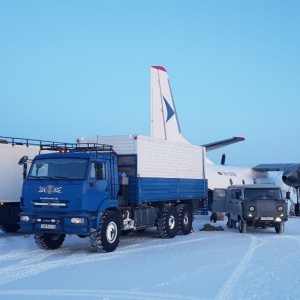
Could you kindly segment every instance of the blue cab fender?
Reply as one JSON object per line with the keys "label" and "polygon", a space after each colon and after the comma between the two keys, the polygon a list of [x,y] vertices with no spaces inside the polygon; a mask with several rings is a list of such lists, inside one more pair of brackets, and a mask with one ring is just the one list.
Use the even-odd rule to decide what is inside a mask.
{"label": "blue cab fender", "polygon": [[105,200],[101,202],[98,208],[97,221],[97,229],[99,225],[100,224],[102,212],[106,211],[107,210],[112,210],[116,212],[120,215],[120,219],[121,217],[121,213],[119,209],[119,205],[117,200],[111,199],[105,199]]}
{"label": "blue cab fender", "polygon": [[118,205],[118,200],[112,199],[105,199],[102,201],[101,202],[98,207],[98,212],[102,212],[109,209],[110,208],[118,208],[119,204]]}

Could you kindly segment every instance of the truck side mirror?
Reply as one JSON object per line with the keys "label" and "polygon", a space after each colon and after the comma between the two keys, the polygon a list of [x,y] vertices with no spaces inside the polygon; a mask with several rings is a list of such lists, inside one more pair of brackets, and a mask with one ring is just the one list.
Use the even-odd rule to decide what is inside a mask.
{"label": "truck side mirror", "polygon": [[28,158],[28,156],[24,156],[19,160],[18,164],[21,165],[25,164],[27,162]]}
{"label": "truck side mirror", "polygon": [[27,164],[28,156],[24,156],[19,160],[18,164],[21,165],[23,165],[23,180],[25,180],[27,176]]}

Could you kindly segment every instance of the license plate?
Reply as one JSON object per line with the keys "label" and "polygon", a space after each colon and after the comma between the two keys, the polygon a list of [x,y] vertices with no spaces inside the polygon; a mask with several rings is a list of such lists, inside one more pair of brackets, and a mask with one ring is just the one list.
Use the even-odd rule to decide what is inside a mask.
{"label": "license plate", "polygon": [[44,229],[56,229],[56,225],[52,224],[41,224],[41,228]]}
{"label": "license plate", "polygon": [[261,217],[261,220],[274,220],[274,217]]}

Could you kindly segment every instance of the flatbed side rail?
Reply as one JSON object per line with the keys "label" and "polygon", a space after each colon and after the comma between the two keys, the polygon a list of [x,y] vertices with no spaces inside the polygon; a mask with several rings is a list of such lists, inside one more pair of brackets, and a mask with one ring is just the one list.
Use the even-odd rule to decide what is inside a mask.
{"label": "flatbed side rail", "polygon": [[[0,136],[0,144],[9,144],[13,146],[18,145],[23,145],[27,147],[32,146],[40,146],[44,143],[52,143],[54,142],[50,141],[34,139],[25,138],[13,137]],[[59,143],[61,143],[60,141]]]}
{"label": "flatbed side rail", "polygon": [[104,152],[102,151],[114,153],[113,146],[105,144],[91,143],[73,143],[59,142],[43,140],[24,138],[14,137],[0,136],[0,144],[8,144],[13,146],[18,145],[22,145],[27,147],[32,146],[39,146],[41,151],[46,150],[50,151],[67,152]]}

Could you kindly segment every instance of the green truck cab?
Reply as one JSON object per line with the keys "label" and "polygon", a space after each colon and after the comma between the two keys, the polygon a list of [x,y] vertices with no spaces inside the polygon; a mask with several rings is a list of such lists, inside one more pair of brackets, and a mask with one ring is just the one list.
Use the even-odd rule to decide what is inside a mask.
{"label": "green truck cab", "polygon": [[286,199],[284,199],[282,191],[280,187],[275,185],[257,184],[251,184],[247,185],[232,185],[225,189],[215,188],[214,192],[212,210],[212,214],[216,214],[218,212],[226,212],[228,219],[227,226],[230,228],[235,228],[238,223],[238,228],[241,233],[246,233],[248,227],[261,228],[266,228],[271,227],[275,228],[276,233],[284,233],[284,225],[288,218],[288,211]]}

